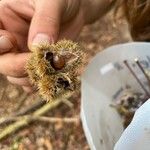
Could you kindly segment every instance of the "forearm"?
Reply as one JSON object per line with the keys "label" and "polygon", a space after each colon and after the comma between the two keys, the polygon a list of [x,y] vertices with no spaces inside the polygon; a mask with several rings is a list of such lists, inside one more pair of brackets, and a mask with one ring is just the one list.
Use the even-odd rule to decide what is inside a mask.
{"label": "forearm", "polygon": [[111,8],[115,2],[117,0],[84,0],[84,3],[83,3],[85,10],[85,23],[88,24],[92,23],[107,13]]}

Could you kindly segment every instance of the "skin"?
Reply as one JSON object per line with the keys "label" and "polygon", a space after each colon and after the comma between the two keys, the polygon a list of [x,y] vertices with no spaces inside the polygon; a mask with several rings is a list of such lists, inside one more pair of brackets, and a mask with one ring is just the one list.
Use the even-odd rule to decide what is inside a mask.
{"label": "skin", "polygon": [[[94,21],[106,11],[104,8],[110,4],[110,0],[50,0],[1,0],[0,3],[0,73],[6,75],[8,80],[14,84],[17,84],[23,87],[24,90],[28,91],[28,92],[32,90],[32,86],[29,81],[26,73],[24,67],[28,58],[30,54],[29,49],[35,44],[42,42],[52,43],[64,38],[69,39],[75,40],[84,25],[90,23]],[[6,40],[7,37],[7,43],[2,41]]]}

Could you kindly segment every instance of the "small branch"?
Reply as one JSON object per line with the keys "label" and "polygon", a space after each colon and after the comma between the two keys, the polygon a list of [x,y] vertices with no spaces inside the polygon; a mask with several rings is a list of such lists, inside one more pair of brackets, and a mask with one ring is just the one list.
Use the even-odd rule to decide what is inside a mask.
{"label": "small branch", "polygon": [[[62,103],[62,100],[56,99],[58,100],[56,100],[52,102],[47,103],[43,106],[34,112],[33,113],[30,117],[29,114],[27,118],[27,116],[21,117],[23,118],[18,121],[14,123],[13,123],[5,128],[4,129],[0,134],[0,141],[5,138],[9,135],[15,132],[21,128],[33,122],[34,120],[33,121],[32,117],[36,117],[35,118],[43,115],[49,111],[53,109]],[[67,94],[69,95],[66,95],[65,99],[66,97],[66,99],[71,96],[71,94]]]}
{"label": "small branch", "polygon": [[62,100],[64,104],[66,104],[69,108],[73,108],[73,106],[74,106],[72,102],[71,102],[67,99],[63,100]]}
{"label": "small branch", "polygon": [[78,124],[79,122],[79,117],[71,118],[62,118],[50,117],[38,116],[34,117],[35,116],[31,117],[33,120],[45,122],[54,123],[59,123],[57,122],[66,123],[73,123]]}
{"label": "small branch", "polygon": [[26,100],[29,95],[30,94],[24,93],[23,93],[19,100],[18,104],[15,110],[16,111],[18,111],[22,106]]}
{"label": "small branch", "polygon": [[17,123],[12,123],[14,124],[7,126],[9,127],[4,128],[4,130],[2,130],[1,134],[0,132],[0,141],[6,137],[6,136],[10,135],[10,134],[15,132],[16,131],[20,128],[26,125],[28,125],[29,121],[30,123],[29,117],[28,119],[26,118],[25,118],[20,121],[15,122]]}
{"label": "small branch", "polygon": [[27,118],[29,121],[29,119],[33,121],[39,121],[43,122],[56,123],[60,122],[63,123],[76,123],[76,125],[79,121],[79,117],[73,117],[75,118],[71,117],[69,118],[65,118],[51,117],[40,116],[24,115],[26,116],[22,116],[16,117],[18,116],[14,117],[10,117],[9,120],[14,121],[21,121],[23,119]]}
{"label": "small branch", "polygon": [[38,109],[43,106],[46,102],[43,100],[44,101],[40,100],[36,100],[38,101],[29,107],[23,109],[18,112],[14,113],[10,116],[6,117],[8,116],[2,117],[0,119],[0,126],[2,126],[12,122],[16,121],[14,118],[18,116],[20,116],[28,114]]}
{"label": "small branch", "polygon": [[0,120],[0,125],[2,126],[9,123],[14,121],[14,117],[16,116],[11,116],[9,117],[1,117]]}
{"label": "small branch", "polygon": [[14,113],[13,117],[14,116],[17,116],[24,115],[28,114],[38,109],[43,106],[46,102],[47,101],[41,100],[41,99],[40,97],[37,101],[36,99],[36,102],[30,106],[19,111],[20,112]]}

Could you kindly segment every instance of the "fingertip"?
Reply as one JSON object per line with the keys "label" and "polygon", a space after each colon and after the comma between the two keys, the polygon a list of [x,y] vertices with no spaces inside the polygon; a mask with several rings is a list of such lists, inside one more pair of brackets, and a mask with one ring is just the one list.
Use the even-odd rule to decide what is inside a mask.
{"label": "fingertip", "polygon": [[16,50],[17,48],[17,41],[15,37],[9,32],[4,30],[0,30],[0,52],[6,52],[12,50]]}
{"label": "fingertip", "polygon": [[0,52],[3,53],[10,51],[13,47],[14,47],[12,43],[9,39],[8,37],[4,36],[0,36]]}

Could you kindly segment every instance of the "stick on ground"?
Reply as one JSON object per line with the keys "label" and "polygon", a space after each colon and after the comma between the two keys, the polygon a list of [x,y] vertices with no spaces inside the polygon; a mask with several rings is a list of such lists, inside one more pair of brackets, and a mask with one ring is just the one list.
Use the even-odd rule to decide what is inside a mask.
{"label": "stick on ground", "polygon": [[[64,100],[63,100],[58,99],[50,103],[46,103],[46,104],[34,112],[33,113],[30,118],[28,115],[28,117],[24,116],[21,120],[17,121],[14,123],[13,123],[5,128],[3,130],[0,134],[0,141],[5,138],[9,135],[10,135],[15,132],[19,130],[20,128],[24,127],[29,124],[33,122],[35,120],[31,118],[34,117],[32,118],[36,117],[35,118],[43,115],[49,111],[53,109],[62,103]],[[65,99],[66,99],[72,95],[73,94],[69,94],[65,96]]]}

